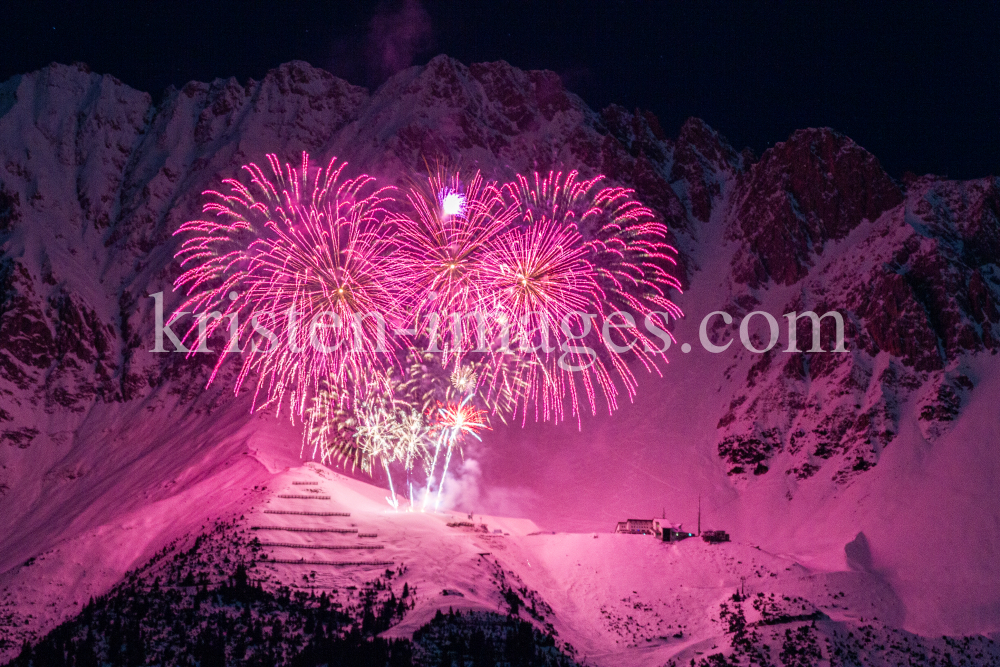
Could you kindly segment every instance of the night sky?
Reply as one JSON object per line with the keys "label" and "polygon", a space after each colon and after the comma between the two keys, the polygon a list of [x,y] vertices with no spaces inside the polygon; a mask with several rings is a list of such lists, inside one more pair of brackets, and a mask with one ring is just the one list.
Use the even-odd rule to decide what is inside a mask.
{"label": "night sky", "polygon": [[700,116],[738,147],[749,146],[758,153],[799,127],[832,126],[875,153],[894,177],[908,171],[968,178],[1000,173],[1000,3],[891,3],[609,2],[548,3],[397,0],[393,2],[232,3],[203,1],[115,3],[114,7],[91,2],[27,2],[2,10],[0,81],[53,62],[85,62],[96,72],[109,73],[157,98],[164,87],[220,77],[261,78],[267,70],[292,59],[306,60],[360,85],[376,86],[397,70],[443,52],[466,63],[503,59],[520,68],[543,68],[557,71],[569,88],[597,110],[612,102],[652,110],[672,136],[687,116]]}

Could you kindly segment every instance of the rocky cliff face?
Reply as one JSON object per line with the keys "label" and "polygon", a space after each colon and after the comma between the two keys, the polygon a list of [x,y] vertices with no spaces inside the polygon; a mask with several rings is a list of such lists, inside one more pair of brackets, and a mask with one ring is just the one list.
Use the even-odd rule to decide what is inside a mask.
{"label": "rocky cliff face", "polygon": [[[769,152],[738,180],[727,216],[729,236],[737,240],[732,278],[733,306],[748,313],[766,303],[774,313],[840,312],[845,320],[848,353],[788,354],[778,346],[754,359],[720,422],[719,454],[731,464],[731,474],[767,474],[779,452],[784,472],[803,480],[830,466],[837,481],[844,481],[875,466],[881,452],[900,432],[900,404],[917,396],[921,432],[931,441],[955,420],[974,383],[964,366],[967,356],[996,350],[998,282],[996,276],[997,178],[959,183],[928,177],[907,182],[905,193],[882,172],[874,158],[845,138],[828,131],[799,132]],[[798,349],[811,349],[811,322],[802,319],[797,326]],[[833,350],[833,323],[828,321],[821,348]]]}
{"label": "rocky cliff face", "polygon": [[[259,81],[219,80],[168,90],[159,101],[81,66],[54,65],[0,84],[0,495],[9,509],[0,522],[14,537],[46,525],[39,518],[63,511],[63,537],[90,525],[67,498],[83,498],[87,488],[111,494],[116,480],[140,464],[127,457],[102,466],[83,463],[107,456],[114,442],[87,435],[97,415],[114,415],[120,431],[141,423],[155,434],[189,418],[243,400],[225,398],[224,380],[204,395],[205,372],[215,361],[153,354],[153,293],[163,291],[168,312],[179,302],[169,289],[176,274],[174,229],[200,211],[200,193],[270,152],[293,161],[305,150],[318,160],[337,155],[360,169],[392,180],[439,163],[506,178],[516,172],[576,169],[631,188],[667,221],[680,252],[685,294],[676,299],[693,319],[719,308],[739,318],[757,309],[775,314],[783,331],[783,313],[840,311],[845,321],[847,353],[832,353],[832,319],[823,321],[822,352],[785,353],[783,343],[760,355],[733,345],[733,360],[719,386],[728,408],[697,417],[718,424],[712,442],[700,443],[722,460],[736,489],[778,475],[793,481],[787,494],[816,476],[848,484],[864,478],[901,432],[902,406],[917,401],[920,433],[929,443],[948,431],[978,387],[969,360],[995,352],[1000,342],[1000,178],[958,182],[929,176],[894,182],[865,149],[830,129],[803,129],[758,157],[735,149],[705,123],[691,118],[672,140],[651,114],[612,106],[597,114],[564,88],[553,72],[524,72],[502,62],[465,65],[443,56],[398,74],[373,93],[298,61],[284,64]],[[15,566],[29,547],[0,543],[0,571]],[[130,449],[175,447],[153,434],[148,442],[133,434]],[[189,452],[210,447],[213,435],[191,432]],[[809,321],[798,322],[799,349],[811,347]],[[168,481],[187,463],[157,472]],[[173,493],[166,482],[155,499]],[[712,335],[737,337],[717,326]]]}

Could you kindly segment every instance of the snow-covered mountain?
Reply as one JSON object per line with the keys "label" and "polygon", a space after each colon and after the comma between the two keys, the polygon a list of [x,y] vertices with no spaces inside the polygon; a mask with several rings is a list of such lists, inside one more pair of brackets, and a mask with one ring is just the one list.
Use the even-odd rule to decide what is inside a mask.
{"label": "snow-covered mountain", "polygon": [[[708,544],[697,538],[666,544],[648,535],[543,532],[530,520],[445,512],[389,511],[382,489],[310,464],[273,475],[239,516],[231,515],[171,542],[106,594],[81,606],[80,613],[20,655],[17,665],[106,664],[303,664],[386,665],[485,664],[564,665],[718,665],[907,664],[1000,664],[1000,645],[986,637],[922,637],[897,628],[905,611],[881,576],[869,570],[864,539],[853,541],[849,553],[855,567],[848,571],[818,571],[793,559],[741,543]],[[63,547],[41,554],[35,567],[46,570],[71,555]],[[38,596],[48,602],[59,601],[59,591],[50,588]]]}
{"label": "snow-covered mountain", "polygon": [[[204,390],[214,355],[153,354],[153,293],[163,292],[168,312],[177,307],[174,229],[200,212],[201,192],[272,152],[293,163],[304,150],[320,161],[335,156],[391,182],[438,162],[504,179],[518,172],[576,169],[631,188],[670,225],[686,292],[675,299],[687,314],[673,333],[693,350],[672,349],[663,378],[643,376],[637,400],[611,417],[595,416],[576,424],[499,428],[469,453],[449,492],[459,510],[528,517],[545,530],[607,531],[626,517],[661,515],[693,525],[700,495],[705,525],[728,529],[736,540],[824,572],[848,570],[845,544],[867,544],[860,567],[899,603],[891,624],[930,634],[996,632],[1000,627],[1000,496],[994,488],[1000,473],[1000,421],[991,399],[999,388],[1000,178],[958,182],[927,176],[895,182],[863,148],[831,129],[803,129],[759,156],[736,150],[701,120],[690,119],[671,140],[653,115],[614,106],[594,113],[550,72],[524,72],[501,62],[466,66],[443,56],[398,74],[372,93],[301,62],[286,63],[258,81],[219,80],[168,90],[160,101],[83,67],[56,65],[0,83],[0,581],[7,651],[63,618],[177,537],[253,506],[273,475],[300,464],[298,432],[285,421],[250,413],[247,396],[233,397],[225,376]],[[787,353],[784,313],[840,311],[846,322],[846,352]],[[739,340],[739,323],[751,311],[771,312],[781,327],[780,343],[764,355],[748,351]],[[735,342],[723,353],[711,354],[698,342],[701,318],[718,309],[734,316],[733,325],[711,319],[711,340]],[[810,349],[811,332],[804,320],[797,329],[798,349]],[[751,328],[766,341],[763,316]],[[833,349],[826,328],[822,348]]]}

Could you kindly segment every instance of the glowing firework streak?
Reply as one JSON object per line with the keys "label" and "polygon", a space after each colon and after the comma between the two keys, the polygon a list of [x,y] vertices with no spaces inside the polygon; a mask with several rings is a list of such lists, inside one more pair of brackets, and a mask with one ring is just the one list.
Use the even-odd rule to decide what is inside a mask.
{"label": "glowing firework streak", "polygon": [[450,463],[451,456],[453,449],[452,444],[449,440],[449,445],[446,451],[446,455],[442,472],[441,482],[439,483],[435,505],[435,512],[439,509],[443,489]]}
{"label": "glowing firework streak", "polygon": [[393,509],[398,511],[398,500],[395,493],[391,473],[389,466],[388,459],[382,458],[383,467],[386,473],[389,484],[391,497],[386,498],[387,501]]}
{"label": "glowing firework streak", "polygon": [[439,435],[435,444],[433,459],[426,470],[427,476],[426,486],[422,504],[421,511],[425,511],[434,481],[434,474],[439,456],[445,437],[443,429]]}
{"label": "glowing firework streak", "polygon": [[[458,433],[452,433],[443,421],[442,417],[452,417],[455,408],[440,407],[459,405],[463,414],[485,424],[485,415],[489,410],[503,418],[503,410],[513,403],[509,394],[485,395],[479,394],[479,371],[485,371],[486,363],[467,361],[450,372],[442,363],[442,354],[412,354],[411,363],[404,368],[405,380],[394,386],[393,400],[402,405],[406,405],[413,415],[421,413],[428,416],[432,432],[437,432],[433,456],[425,466],[427,479],[423,505],[425,509],[433,487],[438,462],[443,449],[446,457],[445,472],[450,462],[450,452]],[[425,430],[421,436],[426,444],[430,439]],[[447,414],[440,413],[443,408]]]}
{"label": "glowing firework streak", "polygon": [[389,504],[398,509],[398,503],[394,490],[390,463],[402,462],[404,469],[409,473],[415,461],[424,459],[427,454],[427,442],[431,436],[431,427],[420,413],[393,405],[386,401],[372,401],[356,406],[355,412],[358,424],[355,436],[361,459],[362,470],[370,473],[373,461],[380,460],[386,471],[392,496]]}
{"label": "glowing firework streak", "polygon": [[553,171],[543,178],[536,172],[531,180],[521,175],[503,187],[505,200],[518,210],[522,224],[535,224],[545,219],[570,222],[577,227],[586,245],[588,258],[596,271],[610,310],[630,309],[639,314],[658,309],[666,311],[671,317],[680,318],[683,312],[666,296],[670,289],[681,291],[680,281],[669,272],[676,266],[676,249],[667,243],[667,226],[657,219],[653,211],[634,198],[634,190],[620,187],[601,187],[602,176],[582,180],[574,170],[566,173]]}
{"label": "glowing firework streak", "polygon": [[451,405],[438,407],[438,422],[441,433],[439,441],[439,447],[442,440],[446,443],[446,454],[441,479],[438,488],[435,510],[438,509],[452,453],[463,435],[469,435],[481,441],[478,431],[489,428],[485,412],[469,404],[473,395],[469,394],[458,406]]}
{"label": "glowing firework streak", "polygon": [[[667,319],[681,317],[681,310],[666,297],[667,292],[681,286],[665,267],[675,265],[675,250],[666,243],[666,226],[657,221],[652,211],[633,198],[631,189],[599,187],[602,177],[581,181],[574,170],[566,174],[551,171],[545,178],[536,173],[532,181],[522,176],[502,187],[506,202],[519,213],[512,232],[498,238],[491,254],[498,258],[491,276],[502,297],[507,296],[504,309],[514,323],[528,321],[532,326],[521,326],[521,335],[537,329],[544,339],[553,334],[553,349],[529,349],[537,363],[521,366],[521,382],[528,386],[527,396],[534,405],[536,419],[561,421],[565,402],[580,423],[582,397],[596,415],[598,388],[603,395],[610,415],[617,407],[618,385],[623,385],[629,400],[634,398],[637,383],[622,353],[628,352],[648,369],[660,373],[658,362],[664,359],[661,340],[653,340],[634,324],[629,311],[648,317],[665,333]],[[616,341],[615,355],[607,352],[596,332],[629,327],[636,338],[632,341]],[[527,400],[521,407],[527,417]]]}
{"label": "glowing firework streak", "polygon": [[438,339],[445,358],[461,359],[464,351],[475,349],[484,342],[476,337],[488,339],[491,332],[463,328],[461,318],[480,313],[479,322],[485,325],[491,321],[490,314],[481,312],[490,301],[484,290],[484,264],[490,260],[487,253],[494,239],[507,228],[516,212],[503,201],[497,186],[484,181],[478,172],[465,182],[457,173],[448,174],[440,170],[423,181],[416,183],[405,191],[405,213],[396,218],[400,236],[400,253],[413,280],[410,300],[414,306],[410,321],[414,332],[423,331],[423,319],[427,319],[431,349],[437,350]]}
{"label": "glowing firework streak", "polygon": [[[236,392],[251,372],[259,374],[255,403],[260,394],[278,410],[287,391],[292,416],[303,414],[310,396],[319,391],[321,381],[340,388],[348,400],[384,386],[395,342],[384,335],[386,326],[401,321],[403,305],[399,297],[410,277],[390,260],[397,251],[384,207],[390,191],[376,188],[372,177],[342,178],[345,164],[332,159],[326,169],[312,169],[304,153],[300,169],[280,164],[274,155],[269,155],[271,177],[255,164],[244,166],[250,183],[226,179],[227,192],[208,191],[204,212],[213,218],[185,222],[176,233],[186,235],[177,256],[185,270],[174,284],[190,295],[183,308],[192,311],[214,311],[214,321],[188,330],[186,341],[199,333],[206,337],[226,321],[252,310],[254,316],[237,327],[242,339],[259,326],[288,333],[287,340],[252,341],[235,384]],[[225,357],[221,356],[208,382],[213,380]]]}

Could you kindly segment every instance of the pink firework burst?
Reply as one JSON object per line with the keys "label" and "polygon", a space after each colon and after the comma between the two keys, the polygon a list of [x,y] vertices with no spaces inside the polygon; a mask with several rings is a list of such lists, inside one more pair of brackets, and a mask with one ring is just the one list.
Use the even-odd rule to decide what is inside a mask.
{"label": "pink firework burst", "polygon": [[595,270],[586,257],[586,249],[578,231],[573,226],[547,219],[528,226],[515,228],[500,236],[491,244],[489,255],[490,260],[483,272],[489,284],[494,309],[502,312],[524,334],[543,326],[555,328],[566,314],[588,308],[599,296],[599,289],[595,281]]}
{"label": "pink firework burst", "polygon": [[[397,249],[384,206],[390,197],[386,188],[378,189],[371,177],[342,178],[345,164],[332,159],[326,168],[311,169],[304,153],[300,169],[280,164],[275,155],[268,155],[272,177],[254,164],[245,165],[249,183],[227,178],[228,192],[208,191],[203,211],[212,218],[187,222],[176,233],[187,236],[176,254],[185,270],[175,283],[189,294],[184,310],[213,311],[219,316],[203,329],[207,335],[231,317],[236,317],[241,340],[259,327],[282,334],[270,339],[250,339],[236,388],[237,392],[250,372],[258,373],[257,396],[264,392],[265,402],[279,409],[287,392],[293,415],[300,415],[323,381],[340,388],[341,399],[348,402],[360,392],[384,388],[395,342],[385,330],[401,320],[402,306],[399,297],[409,277],[390,261]],[[189,339],[197,334],[194,326],[187,335]],[[223,361],[221,356],[210,383]]]}
{"label": "pink firework burst", "polygon": [[[660,339],[651,340],[641,327],[648,322],[665,335],[667,319],[683,314],[667,297],[669,289],[680,289],[679,283],[665,268],[673,265],[675,250],[665,242],[666,227],[625,188],[599,188],[601,177],[579,181],[576,172],[551,172],[545,179],[536,174],[532,182],[521,176],[502,188],[509,206],[519,211],[511,232],[499,238],[491,254],[498,259],[492,274],[505,310],[515,321],[531,323],[521,330],[522,341],[529,330],[540,331],[544,339],[551,334],[554,345],[549,349],[536,345],[527,346],[531,363],[521,364],[513,371],[519,375],[518,384],[527,387],[522,408],[526,418],[528,401],[534,403],[535,419],[561,421],[566,403],[579,422],[581,404],[585,396],[592,413],[596,413],[598,392],[602,394],[610,412],[616,410],[620,384],[632,400],[637,385],[627,362],[629,356],[640,359],[647,369],[658,371],[666,347]],[[618,332],[628,328],[631,338]],[[611,341],[602,340],[606,330]]]}
{"label": "pink firework burst", "polygon": [[486,411],[480,409],[468,402],[461,403],[439,404],[437,410],[436,424],[437,428],[448,433],[450,438],[457,440],[461,435],[469,435],[480,440],[479,432],[490,429]]}
{"label": "pink firework burst", "polygon": [[447,356],[454,353],[456,360],[466,351],[477,348],[479,344],[474,338],[481,333],[466,322],[458,328],[453,325],[454,317],[465,318],[476,313],[483,313],[482,322],[493,320],[484,310],[491,302],[484,280],[484,268],[491,260],[488,254],[493,242],[509,225],[515,212],[504,203],[499,190],[494,184],[485,182],[478,172],[466,181],[457,173],[439,171],[405,190],[404,213],[396,219],[399,230],[401,255],[413,280],[410,293],[413,306],[411,320],[414,329],[423,331],[433,326]]}
{"label": "pink firework burst", "polygon": [[532,224],[517,226],[497,238],[489,254],[491,261],[485,271],[496,312],[503,326],[503,343],[495,356],[501,357],[511,344],[520,363],[492,363],[487,380],[489,386],[520,386],[523,390],[515,394],[514,413],[520,408],[526,418],[529,404],[534,404],[535,419],[559,421],[563,415],[563,397],[567,397],[573,414],[577,414],[580,395],[586,395],[593,409],[595,401],[595,387],[601,387],[607,400],[612,403],[617,392],[604,364],[588,364],[574,372],[560,372],[559,359],[566,366],[581,366],[576,358],[579,353],[561,351],[568,337],[566,327],[571,331],[575,313],[593,313],[603,297],[596,280],[597,273],[587,258],[585,245],[577,229],[572,224],[543,218]]}
{"label": "pink firework burst", "polygon": [[565,173],[552,171],[544,178],[536,172],[531,180],[521,175],[503,187],[505,200],[516,209],[523,224],[532,224],[543,219],[559,220],[573,223],[579,231],[587,248],[587,255],[597,272],[607,311],[628,309],[643,314],[657,310],[665,312],[669,317],[679,318],[684,313],[667,297],[670,289],[681,291],[680,282],[670,272],[676,265],[676,250],[666,242],[667,226],[657,219],[653,211],[634,198],[634,190],[620,187],[601,187],[602,176],[581,180],[576,170]]}

